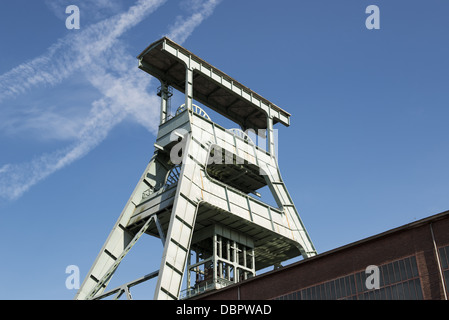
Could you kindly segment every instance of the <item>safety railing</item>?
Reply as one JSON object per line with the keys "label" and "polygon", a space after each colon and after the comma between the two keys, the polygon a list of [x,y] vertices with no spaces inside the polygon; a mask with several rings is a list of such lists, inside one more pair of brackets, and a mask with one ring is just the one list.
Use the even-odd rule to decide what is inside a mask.
{"label": "safety railing", "polygon": [[214,282],[213,280],[203,281],[198,285],[197,286],[185,289],[180,293],[180,299],[187,299],[202,293],[213,289],[220,288],[227,286],[234,283],[234,282],[223,278],[219,278]]}

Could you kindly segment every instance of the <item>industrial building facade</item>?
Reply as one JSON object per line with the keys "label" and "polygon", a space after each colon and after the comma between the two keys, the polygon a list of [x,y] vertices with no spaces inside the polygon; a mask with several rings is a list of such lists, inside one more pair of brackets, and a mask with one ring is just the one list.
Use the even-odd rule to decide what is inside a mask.
{"label": "industrial building facade", "polygon": [[[449,211],[429,217],[318,255],[266,273],[222,289],[202,294],[194,298],[205,300],[447,300],[449,279]],[[378,277],[374,284],[374,276]]]}

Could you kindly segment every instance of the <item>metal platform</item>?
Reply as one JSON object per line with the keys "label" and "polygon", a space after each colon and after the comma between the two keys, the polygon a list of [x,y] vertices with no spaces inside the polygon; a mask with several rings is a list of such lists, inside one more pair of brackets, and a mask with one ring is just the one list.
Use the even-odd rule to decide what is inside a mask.
{"label": "metal platform", "polygon": [[139,61],[139,68],[159,79],[167,82],[176,89],[182,92],[186,92],[186,81],[188,70],[192,70],[193,83],[192,98],[197,101],[229,118],[241,126],[243,130],[250,129],[267,129],[267,123],[266,118],[267,114],[273,118],[275,124],[279,122],[287,126],[290,126],[290,114],[245,86],[234,79],[168,38],[164,37],[148,46],[138,57]]}

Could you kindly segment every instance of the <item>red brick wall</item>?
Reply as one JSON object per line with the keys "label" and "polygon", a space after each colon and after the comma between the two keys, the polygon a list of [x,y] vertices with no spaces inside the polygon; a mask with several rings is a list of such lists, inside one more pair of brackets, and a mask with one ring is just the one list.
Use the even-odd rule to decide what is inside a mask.
{"label": "red brick wall", "polygon": [[430,226],[431,222],[437,246],[438,247],[449,245],[449,214],[437,215],[435,219],[427,219],[395,229],[379,235],[339,248],[262,275],[238,284],[198,297],[202,299],[225,300],[235,300],[239,299],[246,300],[261,300],[270,299],[290,293],[306,287],[316,285],[329,280],[364,270],[369,265],[380,265],[409,256],[415,255],[417,263],[424,299],[443,299],[444,295],[434,248]]}

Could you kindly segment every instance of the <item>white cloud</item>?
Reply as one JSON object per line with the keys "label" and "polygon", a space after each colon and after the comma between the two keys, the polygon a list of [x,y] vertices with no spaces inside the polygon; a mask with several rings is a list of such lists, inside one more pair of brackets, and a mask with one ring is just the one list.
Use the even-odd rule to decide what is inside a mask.
{"label": "white cloud", "polygon": [[[150,76],[144,77],[136,76],[133,72],[123,73],[119,77],[112,75],[110,71],[118,71],[114,69],[106,71],[106,67],[99,64],[91,64],[85,71],[87,80],[104,95],[103,97],[93,102],[89,115],[82,120],[83,126],[77,128],[76,135],[75,142],[63,149],[37,157],[28,162],[20,164],[8,164],[0,168],[0,196],[13,200],[18,198],[31,187],[55,172],[81,158],[103,141],[116,125],[128,118],[139,123],[155,134],[159,118],[153,115],[158,112],[159,102],[156,95],[149,95]],[[123,62],[127,64],[126,70],[136,69],[135,59],[128,55]],[[141,71],[142,76],[146,75]]]}
{"label": "white cloud", "polygon": [[[142,121],[143,117],[138,117],[136,113],[143,104],[150,104],[155,99],[149,97],[146,91],[149,84],[149,79],[138,79],[122,71],[136,68],[135,57],[131,67],[131,57],[120,51],[120,56],[128,58],[122,62],[127,64],[126,68],[118,71],[121,77],[113,76],[102,67],[91,62],[104,61],[96,58],[114,52],[113,44],[119,45],[119,37],[164,2],[160,0],[140,0],[126,12],[109,19],[100,22],[88,28],[76,36],[67,37],[59,41],[50,48],[46,54],[16,68],[0,77],[0,99],[25,93],[32,87],[54,85],[62,81],[76,70],[84,71],[90,83],[102,93],[104,97],[93,102],[89,115],[84,119],[82,127],[77,126],[76,141],[66,148],[42,155],[24,163],[2,165],[0,172],[0,196],[11,199],[16,199],[31,187],[53,173],[85,155],[103,141],[112,128],[130,115]],[[51,124],[59,116],[48,111],[34,118],[36,126],[44,126],[46,121]],[[154,130],[154,121],[147,119],[146,127]],[[28,121],[26,125],[31,125],[33,121]],[[67,64],[68,59],[71,63]]]}
{"label": "white cloud", "polygon": [[212,0],[204,1],[194,0],[190,0],[186,3],[183,3],[182,5],[189,8],[194,11],[191,16],[188,17],[178,16],[174,25],[170,29],[167,36],[174,41],[181,44],[189,37],[197,26],[198,26],[207,18],[212,14],[215,8],[222,0]]}
{"label": "white cloud", "polygon": [[25,110],[8,115],[0,123],[0,130],[9,135],[10,136],[16,136],[21,134],[32,135],[33,139],[46,141],[51,140],[73,140],[76,136],[83,124],[84,117],[79,114],[74,115],[71,111],[66,113],[58,111],[53,107],[43,108],[34,106],[30,106]]}
{"label": "white cloud", "polygon": [[82,13],[82,19],[84,26],[86,22],[89,24],[101,20],[105,19],[109,16],[119,13],[126,4],[126,0],[86,0],[78,1],[74,2],[73,0],[45,0],[45,3],[47,6],[59,19],[64,20],[67,18],[67,14],[65,12],[67,6],[72,5],[77,5]]}
{"label": "white cloud", "polygon": [[[136,62],[134,57],[126,53],[123,44],[119,38],[123,33],[136,25],[161,5],[166,0],[139,0],[128,11],[97,23],[77,35],[61,39],[49,49],[47,53],[0,76],[0,100],[25,93],[33,87],[59,84],[76,70],[82,71],[90,84],[100,92],[103,96],[92,103],[88,116],[82,119],[82,122],[72,121],[72,128],[66,128],[66,134],[75,136],[74,142],[66,148],[39,156],[28,162],[17,164],[6,164],[0,167],[0,196],[13,200],[18,198],[31,187],[58,170],[70,164],[84,156],[104,140],[114,126],[128,118],[142,125],[151,132],[156,133],[159,117],[159,101],[155,95],[149,95],[151,77],[140,71],[136,72]],[[199,8],[189,18],[177,21],[169,32],[176,42],[182,43],[204,19],[210,15],[219,1],[210,0],[199,5],[197,0],[193,1]],[[44,126],[45,122],[59,121],[60,116],[48,111],[40,116],[35,126]]]}
{"label": "white cloud", "polygon": [[136,4],[130,7],[128,11],[114,16],[82,29],[78,33],[73,33],[59,40],[47,50],[45,54],[21,65],[0,76],[0,102],[7,98],[15,97],[20,94],[24,94],[31,89],[40,85],[48,85],[53,86],[59,83],[77,71],[99,58],[114,45],[121,35],[136,25],[155,10],[167,0],[138,0]]}
{"label": "white cloud", "polygon": [[[87,80],[97,89],[102,93],[103,98],[95,102],[100,105],[105,105],[115,113],[123,112],[125,117],[142,125],[149,131],[156,135],[159,122],[159,117],[153,116],[159,113],[159,99],[154,94],[150,94],[151,90],[151,77],[137,69],[135,58],[125,53],[122,46],[117,46],[109,54],[114,57],[120,57],[120,61],[116,63],[98,64],[92,65],[86,73]],[[115,76],[114,73],[118,73],[121,76]],[[97,110],[93,110],[93,114],[97,113]],[[111,61],[109,58],[104,61]]]}
{"label": "white cloud", "polygon": [[128,117],[132,117],[150,130],[154,132],[156,125],[151,109],[157,107],[159,102],[157,97],[147,95],[146,91],[149,80],[144,84],[138,84],[136,79],[125,76],[119,78],[103,73],[104,69],[98,66],[96,70],[92,69],[88,75],[89,81],[103,93],[104,97],[93,102],[89,115],[84,121],[84,125],[77,133],[77,140],[67,147],[57,151],[39,156],[26,163],[3,165],[0,169],[0,196],[13,200],[18,198],[31,187],[55,172],[81,158],[101,143],[115,126]]}

